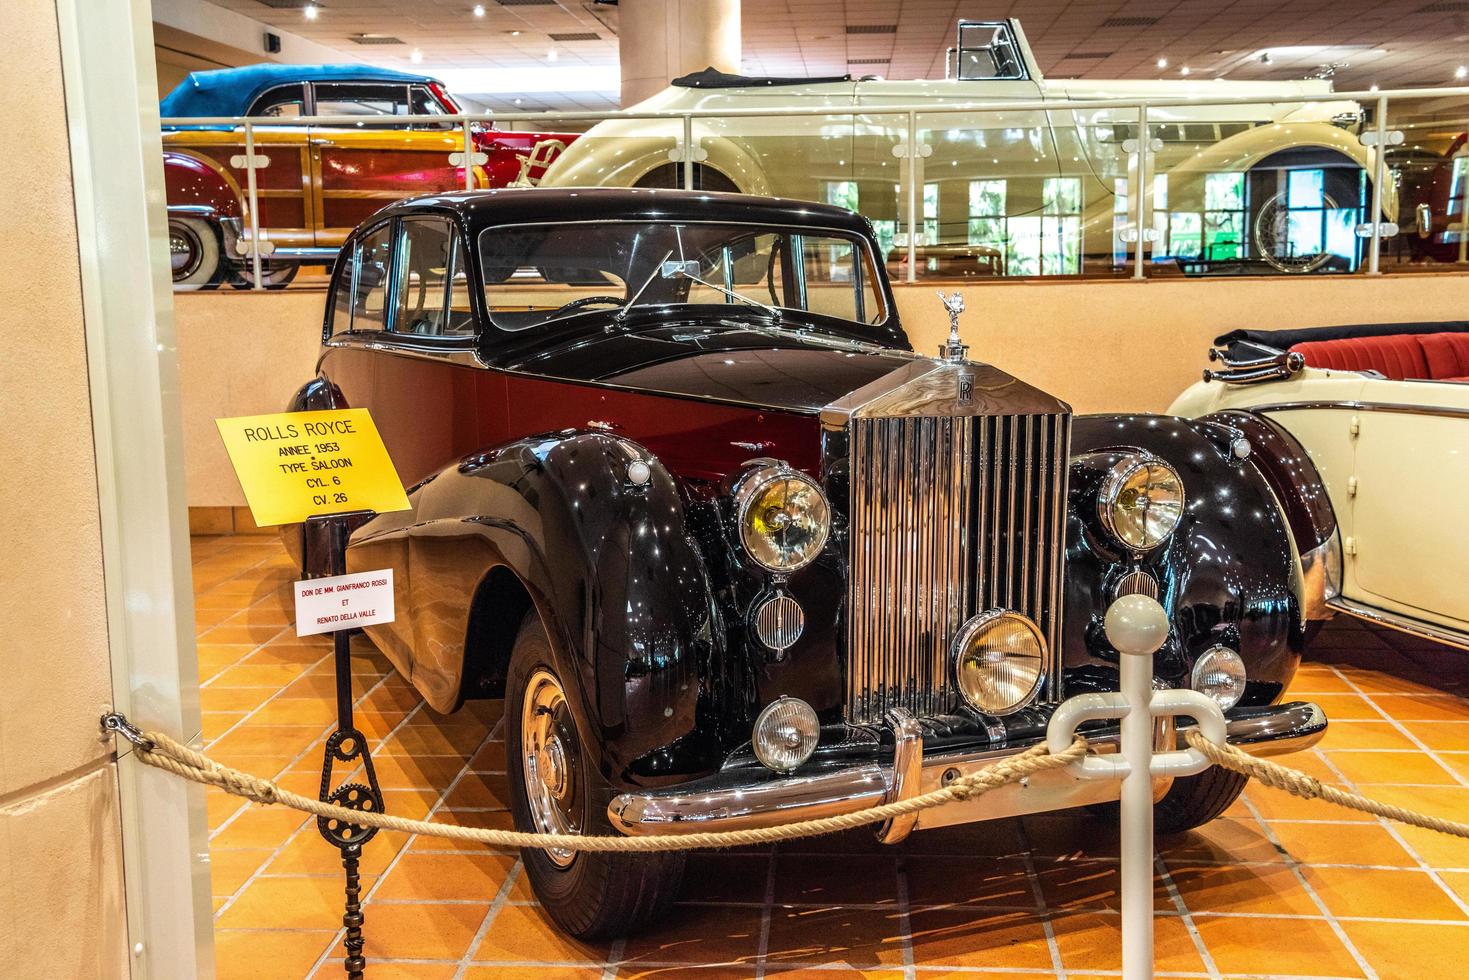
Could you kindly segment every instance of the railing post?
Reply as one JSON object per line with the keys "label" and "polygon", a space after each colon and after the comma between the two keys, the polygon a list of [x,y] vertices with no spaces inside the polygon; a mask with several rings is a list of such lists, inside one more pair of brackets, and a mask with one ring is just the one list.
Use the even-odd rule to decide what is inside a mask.
{"label": "railing post", "polygon": [[250,245],[251,264],[254,280],[253,289],[264,289],[259,246],[260,225],[259,220],[255,145],[253,124],[247,120],[244,125],[248,207],[249,211]]}
{"label": "railing post", "polygon": [[473,163],[474,148],[472,142],[471,123],[466,117],[462,124],[464,181],[464,191],[470,191],[474,190]]}
{"label": "railing post", "polygon": [[1133,274],[1134,279],[1140,280],[1145,278],[1145,249],[1148,236],[1148,197],[1149,193],[1147,165],[1151,141],[1148,124],[1148,108],[1146,102],[1138,105],[1138,129],[1135,177],[1136,182],[1134,216],[1136,236],[1134,256],[1135,260]]}
{"label": "railing post", "polygon": [[1128,706],[1120,724],[1120,754],[1129,767],[1120,787],[1120,889],[1123,980],[1152,980],[1154,951],[1153,858],[1154,807],[1151,768],[1154,734],[1151,702],[1153,695],[1153,654],[1124,651],[1119,657],[1120,688]]}
{"label": "railing post", "polygon": [[911,283],[916,282],[916,244],[918,233],[918,205],[919,183],[918,176],[917,127],[916,112],[910,110],[907,115],[907,154],[909,165],[907,169],[907,204],[906,208],[907,242],[906,280]]}
{"label": "railing post", "polygon": [[1383,183],[1386,174],[1385,153],[1387,142],[1387,115],[1388,97],[1380,96],[1376,104],[1376,152],[1371,200],[1372,213],[1370,219],[1371,236],[1369,246],[1368,275],[1380,275],[1380,261],[1382,216],[1381,212]]}
{"label": "railing post", "polygon": [[694,190],[694,157],[693,134],[693,117],[689,114],[684,114],[682,118],[683,132],[682,139],[683,143],[682,152],[682,185],[685,190]]}

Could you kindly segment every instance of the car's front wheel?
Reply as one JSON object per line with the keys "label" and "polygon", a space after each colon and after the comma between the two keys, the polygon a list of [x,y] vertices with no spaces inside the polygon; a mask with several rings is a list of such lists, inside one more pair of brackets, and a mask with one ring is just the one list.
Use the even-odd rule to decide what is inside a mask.
{"label": "car's front wheel", "polygon": [[[601,835],[613,833],[605,811],[614,793],[592,763],[568,703],[568,693],[554,665],[544,627],[533,609],[522,625],[513,650],[506,684],[507,750],[512,810],[517,831]],[[622,936],[661,916],[676,896],[684,869],[684,853],[597,853],[527,847],[521,851],[527,876],[542,906],[564,931],[578,938]]]}
{"label": "car's front wheel", "polygon": [[[1246,776],[1215,766],[1195,775],[1175,778],[1162,797],[1154,803],[1154,833],[1159,834],[1177,834],[1203,825],[1222,815],[1242,793],[1248,781]],[[1114,801],[1090,805],[1089,810],[1101,817],[1115,822],[1120,814],[1120,803]]]}

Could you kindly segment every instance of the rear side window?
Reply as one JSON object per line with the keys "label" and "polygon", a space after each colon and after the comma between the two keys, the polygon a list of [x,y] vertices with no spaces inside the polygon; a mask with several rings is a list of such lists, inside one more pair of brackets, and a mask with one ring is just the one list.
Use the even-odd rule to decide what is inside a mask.
{"label": "rear side window", "polygon": [[388,223],[376,228],[359,241],[345,268],[339,271],[333,289],[332,334],[385,329],[392,225]]}
{"label": "rear side window", "polygon": [[314,87],[315,97],[315,115],[401,116],[409,114],[408,86],[402,84],[346,83],[316,83]]}
{"label": "rear side window", "polygon": [[304,86],[299,83],[274,87],[257,97],[247,113],[250,116],[293,118],[305,115],[305,105]]}
{"label": "rear side window", "polygon": [[392,329],[397,333],[414,336],[451,338],[472,336],[474,332],[464,252],[459,234],[447,219],[425,217],[404,219],[401,223],[395,260],[396,264],[395,290],[396,306]]}

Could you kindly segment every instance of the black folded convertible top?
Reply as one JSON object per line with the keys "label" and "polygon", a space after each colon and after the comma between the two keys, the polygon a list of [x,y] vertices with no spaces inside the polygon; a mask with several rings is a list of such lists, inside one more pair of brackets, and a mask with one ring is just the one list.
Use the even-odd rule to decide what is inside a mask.
{"label": "black folded convertible top", "polygon": [[675,86],[700,89],[790,86],[794,85],[845,82],[852,81],[852,75],[819,77],[777,77],[747,76],[722,72],[710,66],[701,71],[692,73],[673,79],[671,84]]}
{"label": "black folded convertible top", "polygon": [[1383,324],[1359,324],[1274,330],[1236,329],[1214,339],[1215,346],[1222,347],[1243,343],[1284,352],[1297,343],[1322,340],[1332,340],[1353,337],[1369,337],[1408,334],[1459,332],[1469,332],[1469,321],[1424,321]]}

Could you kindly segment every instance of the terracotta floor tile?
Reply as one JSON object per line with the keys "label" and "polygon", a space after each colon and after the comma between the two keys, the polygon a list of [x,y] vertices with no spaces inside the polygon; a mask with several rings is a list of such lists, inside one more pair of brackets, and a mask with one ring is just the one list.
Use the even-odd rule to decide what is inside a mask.
{"label": "terracotta floor tile", "polygon": [[319,957],[332,945],[334,931],[290,931],[231,929],[217,929],[214,937],[217,980],[280,980],[284,977],[305,977]]}
{"label": "terracotta floor tile", "polygon": [[[342,870],[340,851],[321,838],[314,825],[305,828],[287,843],[267,867],[268,873],[285,875],[294,874],[315,874],[340,877]],[[383,873],[407,843],[408,835],[392,831],[380,831],[363,846],[359,863],[361,873],[377,875]]]}
{"label": "terracotta floor tile", "polygon": [[1315,867],[1303,869],[1307,880],[1331,912],[1338,916],[1469,921],[1469,917],[1427,872],[1415,870],[1391,870]]}
{"label": "terracotta floor tile", "polygon": [[[1416,855],[1433,867],[1446,868],[1469,869],[1469,840],[1440,834],[1434,831],[1408,826],[1395,826],[1395,830]],[[1452,811],[1436,809],[1424,812],[1449,813],[1463,821],[1467,810]]]}
{"label": "terracotta floor tile", "polygon": [[1469,701],[1461,697],[1416,695],[1381,694],[1372,696],[1372,700],[1390,716],[1400,721],[1469,721]]}
{"label": "terracotta floor tile", "polygon": [[[317,646],[281,641],[268,643],[250,653],[245,662],[251,664],[295,665],[301,667],[311,667],[323,662],[329,653]],[[325,660],[326,665],[330,667],[331,661]]]}
{"label": "terracotta floor tile", "polygon": [[502,738],[497,738],[479,748],[469,761],[469,768],[478,771],[506,771],[506,765],[505,744]]}
{"label": "terracotta floor tile", "polygon": [[[1063,965],[1068,972],[1079,970],[1121,970],[1120,915],[1085,911],[1067,913],[1053,917],[1052,927]],[[1202,972],[1204,965],[1182,919],[1176,916],[1157,916],[1154,921],[1155,945],[1155,971]]]}
{"label": "terracotta floor tile", "polygon": [[477,898],[487,901],[493,900],[517,862],[512,856],[489,853],[438,854],[409,852],[403,855],[375,892],[374,900],[406,899],[413,900],[446,901]]}
{"label": "terracotta floor tile", "polygon": [[[1330,761],[1349,781],[1362,787],[1378,784],[1437,784],[1458,785],[1458,781],[1453,773],[1421,752],[1342,751],[1329,753]],[[1369,789],[1365,795],[1372,795]]]}
{"label": "terracotta floor tile", "polygon": [[1469,926],[1449,927],[1403,923],[1357,922],[1342,922],[1342,927],[1367,962],[1384,978],[1444,978],[1464,975],[1465,963],[1469,953]]}
{"label": "terracotta floor tile", "polygon": [[[1375,822],[1375,818],[1367,814],[1330,805],[1317,800],[1306,800],[1281,790],[1256,784],[1247,788],[1243,797],[1255,807],[1261,818],[1267,821],[1321,821],[1367,823]],[[1323,780],[1326,785],[1346,791],[1351,789],[1344,784]]]}
{"label": "terracotta floor tile", "polygon": [[294,664],[263,664],[246,661],[227,668],[219,672],[208,687],[233,688],[259,688],[264,687],[279,689],[301,676],[302,668]]}
{"label": "terracotta floor tile", "polygon": [[1430,750],[1469,751],[1469,721],[1454,721],[1450,722],[1405,722],[1404,726]]}
{"label": "terracotta floor tile", "polygon": [[992,911],[977,908],[949,909],[914,909],[910,916],[913,957],[915,965],[935,965],[983,967],[1051,968],[1052,960],[1042,921],[1036,914],[1028,912]]}
{"label": "terracotta floor tile", "polygon": [[[370,901],[364,907],[365,920],[364,933],[367,939],[366,955],[371,963],[371,958],[459,960],[465,955],[489,909],[489,903],[415,904],[378,903]],[[339,904],[337,914],[342,914]]]}
{"label": "terracotta floor tile", "polygon": [[1120,908],[1120,888],[1119,865],[1114,862],[1082,861],[1041,862],[1036,865],[1037,876],[1046,906],[1053,910],[1086,909],[1107,909],[1116,910]]}
{"label": "terracotta floor tile", "polygon": [[1032,815],[1022,818],[1023,832],[1034,853],[1039,856],[1078,859],[1114,858],[1118,856],[1119,840],[1115,822],[1098,817],[1073,813]]}
{"label": "terracotta floor tile", "polygon": [[1469,871],[1444,871],[1439,874],[1445,885],[1465,902],[1469,904]]}
{"label": "terracotta floor tile", "polygon": [[[1280,915],[1321,915],[1320,910],[1291,868],[1285,863],[1239,866],[1203,865],[1169,861],[1168,866],[1171,882],[1189,911],[1266,913]],[[1173,909],[1172,896],[1165,893],[1154,895],[1159,909]]]}
{"label": "terracotta floor tile", "polygon": [[211,890],[213,895],[220,896],[232,895],[257,871],[264,865],[273,854],[273,850],[269,848],[229,850],[215,848],[210,853]]}
{"label": "terracotta floor tile", "polygon": [[631,965],[640,962],[668,963],[755,965],[762,918],[761,909],[736,906],[678,905],[674,907],[667,920],[656,928],[628,939],[624,948],[624,957]]}
{"label": "terracotta floor tile", "polygon": [[[457,975],[458,965],[452,962],[439,964],[374,961],[369,954],[366,972],[367,980],[451,980]],[[342,975],[339,963],[329,963],[316,976],[326,979]]]}
{"label": "terracotta floor tile", "polygon": [[459,755],[467,760],[485,742],[490,733],[489,727],[475,721],[467,725],[441,725],[410,722],[397,730],[381,749],[386,754],[396,755],[409,754]]}
{"label": "terracotta floor tile", "polygon": [[1318,694],[1329,693],[1354,693],[1350,683],[1332,670],[1307,664],[1301,667],[1282,698],[1283,701],[1300,700],[1308,700]]}
{"label": "terracotta floor tile", "polygon": [[[675,978],[687,978],[691,980],[753,980],[759,971],[753,966],[726,965],[706,967],[689,964],[681,964],[670,966],[622,966],[616,972],[616,980],[671,980]],[[838,976],[857,977],[867,975],[862,971],[826,974],[827,980],[835,980]],[[790,977],[790,973],[781,973],[781,977]]]}
{"label": "terracotta floor tile", "polygon": [[1035,905],[1034,893],[1024,860],[1012,858],[957,858],[914,855],[903,857],[903,868],[907,881],[908,898],[911,906],[961,904],[1029,908]]}
{"label": "terracotta floor tile", "polygon": [[465,773],[445,796],[444,805],[452,809],[470,808],[475,809],[502,809],[510,807],[509,790],[506,777],[502,775]]}
{"label": "terracotta floor tile", "polygon": [[819,909],[776,908],[771,914],[767,955],[769,963],[830,964],[860,967],[874,967],[902,965],[901,918],[897,910],[870,911],[839,908]]}
{"label": "terracotta floor tile", "polygon": [[247,712],[253,710],[277,694],[277,690],[269,688],[230,688],[209,686],[200,689],[200,708],[205,711],[234,711]]}
{"label": "terracotta floor tile", "polygon": [[538,966],[507,966],[503,967],[477,966],[468,968],[463,975],[466,980],[601,980],[603,973],[602,966],[589,968]]}
{"label": "terracotta floor tile", "polygon": [[445,791],[466,764],[459,756],[424,756],[374,755],[374,763],[380,782],[383,786],[433,788]]}
{"label": "terracotta floor tile", "polygon": [[204,643],[225,644],[262,644],[283,633],[286,627],[274,625],[264,626],[232,625],[221,625],[204,631],[199,634],[199,640]]}
{"label": "terracotta floor tile", "polygon": [[217,828],[223,821],[237,812],[247,802],[240,798],[211,787],[206,789],[206,805],[208,821],[211,830]]}
{"label": "terracotta floor tile", "polygon": [[1235,917],[1194,914],[1194,922],[1218,969],[1225,973],[1276,976],[1286,974],[1356,978],[1364,975],[1349,951],[1324,919],[1263,920],[1255,917]]}
{"label": "terracotta floor tile", "polygon": [[506,905],[499,909],[483,939],[470,957],[476,963],[501,961],[520,962],[531,961],[598,964],[606,961],[610,952],[610,943],[584,944],[565,936],[538,908]]}
{"label": "terracotta floor tile", "polygon": [[[1330,719],[1326,735],[1318,745],[1318,749],[1328,751],[1342,749],[1386,749],[1409,750],[1417,748],[1414,744],[1399,728],[1389,721],[1362,721]],[[1290,764],[1290,759],[1285,759],[1286,764]]]}
{"label": "terracotta floor tile", "polygon": [[219,915],[217,922],[220,928],[283,929],[290,928],[330,929],[340,924],[343,905],[343,883],[339,878],[324,877],[258,877],[248,885],[232,905]]}
{"label": "terracotta floor tile", "polygon": [[244,848],[277,847],[311,818],[297,811],[278,807],[266,807],[251,803],[248,808],[212,836],[210,842],[211,847],[239,849]]}
{"label": "terracotta floor tile", "polygon": [[293,756],[321,737],[324,725],[276,725],[258,724],[253,717],[223,737],[211,743],[209,749],[211,757],[220,758],[222,754],[270,754],[289,751]]}
{"label": "terracotta floor tile", "polygon": [[897,905],[897,857],[885,855],[814,855],[794,856],[782,855],[777,858],[774,901],[778,904],[838,905]]}
{"label": "terracotta floor tile", "polygon": [[1282,861],[1282,857],[1266,835],[1263,827],[1253,818],[1225,816],[1182,834],[1161,836],[1156,839],[1157,851],[1170,861],[1210,862],[1250,861]]}
{"label": "terracotta floor tile", "polygon": [[246,716],[246,712],[227,712],[205,711],[201,713],[201,723],[202,735],[206,742],[211,742],[242,720]]}
{"label": "terracotta floor tile", "polygon": [[[1289,855],[1302,864],[1336,864],[1408,867],[1415,864],[1412,858],[1383,827],[1376,823],[1328,825],[1280,822],[1271,824],[1271,830]],[[1328,804],[1317,803],[1324,808]]]}

